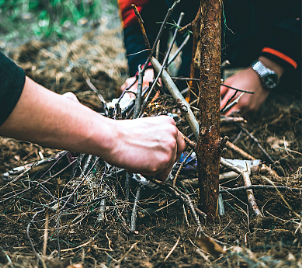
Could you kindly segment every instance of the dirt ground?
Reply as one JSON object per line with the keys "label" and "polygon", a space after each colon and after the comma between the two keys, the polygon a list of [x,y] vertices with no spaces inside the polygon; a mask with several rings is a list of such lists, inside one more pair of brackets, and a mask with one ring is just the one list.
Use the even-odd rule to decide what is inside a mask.
{"label": "dirt ground", "polygon": [[[131,211],[138,186],[136,181],[131,182],[130,200],[126,201],[125,184],[126,173],[110,167],[100,160],[94,167],[95,158],[90,159],[86,156],[62,153],[46,167],[34,168],[20,176],[16,175],[11,180],[1,175],[15,168],[52,156],[60,151],[46,148],[27,142],[0,137],[0,267],[203,267],[302,267],[302,134],[302,107],[301,92],[285,90],[281,93],[272,94],[260,111],[243,124],[258,140],[275,162],[271,167],[280,176],[276,177],[263,173],[252,173],[251,180],[253,185],[274,185],[300,188],[301,191],[268,189],[254,189],[254,195],[263,217],[255,217],[248,203],[246,191],[222,193],[225,211],[213,225],[201,219],[204,232],[219,242],[226,252],[220,256],[212,256],[194,238],[197,227],[191,212],[183,203],[162,188],[143,186],[138,206],[138,218],[135,232],[130,231],[129,215]],[[120,86],[128,74],[119,30],[108,30],[102,25],[94,31],[71,43],[62,41],[57,43],[33,41],[17,48],[5,48],[5,52],[25,70],[27,75],[44,86],[58,93],[74,92],[82,103],[97,111],[102,112],[102,103],[86,82],[88,78],[104,97],[108,101],[118,95]],[[268,159],[254,142],[233,123],[221,123],[221,137],[226,135],[239,147],[254,157],[267,163]],[[193,182],[197,176],[194,162],[184,167],[179,177],[177,187],[188,194],[197,206],[197,190]],[[154,102],[147,110],[149,115],[176,111],[170,96]],[[224,187],[236,187],[244,185],[241,177],[220,184]],[[236,153],[228,150],[222,155],[226,158],[241,159]],[[85,169],[84,163],[92,172],[83,180],[81,174]],[[81,156],[83,163],[79,172],[74,169]],[[181,123],[180,127],[185,132],[189,130]],[[58,207],[65,208],[59,213]]]}

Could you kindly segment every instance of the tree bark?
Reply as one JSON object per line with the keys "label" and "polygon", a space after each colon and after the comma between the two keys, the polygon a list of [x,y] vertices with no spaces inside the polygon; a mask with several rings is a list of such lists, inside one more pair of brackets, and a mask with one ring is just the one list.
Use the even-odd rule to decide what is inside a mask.
{"label": "tree bark", "polygon": [[197,150],[199,181],[199,207],[207,214],[209,222],[213,222],[217,216],[218,208],[219,180],[219,164],[221,151],[220,146],[220,87],[221,43],[221,2],[218,0],[201,0],[200,4],[200,8],[196,17],[192,24],[193,36],[193,58],[191,68],[191,77],[200,79],[198,84],[192,84],[193,88],[199,89],[198,100],[200,112],[200,128],[197,146]]}

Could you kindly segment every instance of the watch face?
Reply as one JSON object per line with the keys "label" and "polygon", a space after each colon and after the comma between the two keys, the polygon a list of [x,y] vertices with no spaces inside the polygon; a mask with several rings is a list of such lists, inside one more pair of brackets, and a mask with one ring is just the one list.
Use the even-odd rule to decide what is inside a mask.
{"label": "watch face", "polygon": [[264,86],[268,89],[272,89],[276,87],[278,83],[279,79],[277,74],[275,73],[271,74],[267,74],[262,77],[263,83]]}

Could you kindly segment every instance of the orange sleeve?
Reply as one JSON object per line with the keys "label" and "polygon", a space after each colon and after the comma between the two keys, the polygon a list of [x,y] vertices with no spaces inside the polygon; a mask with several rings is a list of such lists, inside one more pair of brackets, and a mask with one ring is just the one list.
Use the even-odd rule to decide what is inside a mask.
{"label": "orange sleeve", "polygon": [[135,14],[131,6],[133,4],[135,4],[137,7],[140,13],[144,5],[145,5],[150,1],[148,0],[118,0],[118,3],[120,15],[122,20],[122,24],[123,28],[125,28],[133,24],[137,23],[137,19]]}
{"label": "orange sleeve", "polygon": [[262,52],[271,54],[278,57],[283,60],[290,64],[291,65],[296,69],[298,65],[296,61],[293,60],[293,59],[286,55],[274,49],[267,47],[266,47],[262,49]]}

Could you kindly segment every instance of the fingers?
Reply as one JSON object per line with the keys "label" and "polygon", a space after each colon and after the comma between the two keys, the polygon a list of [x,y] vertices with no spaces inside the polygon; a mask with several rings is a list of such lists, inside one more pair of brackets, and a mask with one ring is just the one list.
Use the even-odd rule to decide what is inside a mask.
{"label": "fingers", "polygon": [[[124,91],[131,85],[133,84],[136,78],[134,77],[130,77],[130,79],[129,77],[121,87],[121,90]],[[131,88],[131,92],[132,91],[136,92],[137,84],[139,83],[135,83]]]}
{"label": "fingers", "polygon": [[156,177],[162,181],[165,181],[167,178],[173,167],[175,163],[179,158],[181,154],[184,150],[186,146],[185,142],[182,136],[178,130],[177,131],[176,142],[174,148],[172,149],[172,153],[170,161],[167,166],[167,167],[162,170],[162,171],[158,173]]}
{"label": "fingers", "polygon": [[122,131],[122,137],[124,137],[117,147],[119,149],[114,151],[114,155],[112,158],[112,163],[125,168],[135,173],[140,173],[144,175],[156,176],[163,181],[167,178],[175,162],[185,148],[185,143],[182,136],[179,132],[173,119],[167,116],[158,117],[142,118],[128,121],[128,122],[122,120],[116,123],[123,126],[117,128]]}
{"label": "fingers", "polygon": [[175,150],[174,148],[171,159],[166,168],[165,168],[160,172],[157,174],[156,175],[157,178],[163,182],[166,180],[173,167],[175,162],[176,162],[177,158],[177,149],[175,146]]}
{"label": "fingers", "polygon": [[[149,82],[151,82],[152,81],[154,77],[154,73],[153,69],[147,69],[144,74],[143,81],[143,87],[145,87],[149,86]],[[127,79],[123,85],[121,86],[121,90],[124,91],[135,82],[136,78],[135,76]],[[135,92],[137,92],[138,81],[128,90]]]}
{"label": "fingers", "polygon": [[227,87],[223,86],[221,86],[220,91],[220,96],[222,97],[227,93],[228,89]]}
{"label": "fingers", "polygon": [[220,107],[221,109],[224,108],[230,99],[233,100],[235,100],[238,96],[239,94],[237,93],[233,98],[233,96],[235,92],[230,90],[228,90],[228,91],[225,95],[221,101]]}
{"label": "fingers", "polygon": [[183,137],[179,131],[178,130],[177,143],[177,160],[181,155],[181,153],[185,150],[186,144],[183,138]]}

